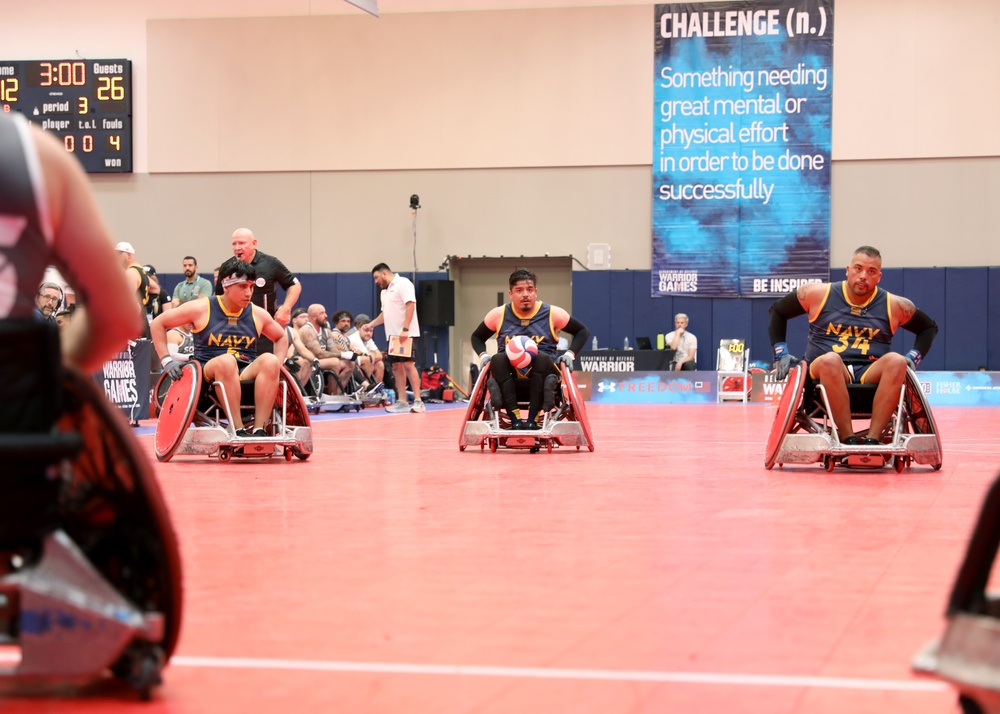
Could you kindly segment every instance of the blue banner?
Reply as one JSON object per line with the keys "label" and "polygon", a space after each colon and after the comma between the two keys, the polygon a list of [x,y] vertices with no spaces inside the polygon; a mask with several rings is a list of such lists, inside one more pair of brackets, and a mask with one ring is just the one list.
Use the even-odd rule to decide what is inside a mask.
{"label": "blue banner", "polygon": [[806,282],[823,282],[829,279],[833,0],[758,0],[750,1],[663,4],[655,6],[655,64],[652,236],[652,296],[680,295],[712,297],[778,296]]}

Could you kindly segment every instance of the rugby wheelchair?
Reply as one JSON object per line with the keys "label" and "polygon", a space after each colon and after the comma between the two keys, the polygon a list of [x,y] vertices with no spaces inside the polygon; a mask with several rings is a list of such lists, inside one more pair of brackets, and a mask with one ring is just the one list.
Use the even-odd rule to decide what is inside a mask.
{"label": "rugby wheelchair", "polygon": [[965,714],[1000,714],[1000,593],[986,591],[1000,544],[1000,477],[990,487],[958,573],[946,608],[947,626],[942,637],[931,642],[917,654],[912,663],[914,671],[935,676],[950,682],[958,689],[961,708]]}
{"label": "rugby wheelchair", "polygon": [[[490,396],[490,364],[486,364],[480,372],[470,398],[459,439],[459,449],[464,452],[468,446],[479,446],[483,451],[488,445],[492,453],[500,447],[526,449],[535,454],[544,447],[550,454],[555,446],[575,446],[578,451],[584,446],[593,453],[595,447],[583,401],[572,373],[564,363],[559,365],[561,378],[555,391],[552,409],[542,411],[543,418],[540,430],[513,430],[509,416],[500,404],[494,404]],[[519,408],[526,413],[528,408],[527,380],[517,380]]]}
{"label": "rugby wheelchair", "polygon": [[[265,425],[252,425],[266,430],[269,435],[262,437],[238,437],[226,401],[218,398],[215,387],[225,388],[217,382],[207,386],[203,378],[201,364],[194,360],[184,363],[181,379],[174,381],[165,372],[156,386],[156,393],[160,395],[165,379],[170,381],[160,406],[154,441],[154,451],[158,460],[167,462],[176,454],[217,456],[223,463],[234,457],[270,457],[280,452],[288,462],[294,456],[305,461],[313,451],[311,424],[307,408],[296,382],[282,365],[280,372],[279,384],[271,419]],[[241,380],[241,417],[248,428],[254,421],[254,382]]]}
{"label": "rugby wheelchair", "polygon": [[[35,695],[81,687],[129,685],[144,699],[149,698],[177,644],[182,614],[182,576],[178,545],[160,489],[147,459],[121,413],[110,404],[91,379],[70,371],[60,372],[58,335],[45,337],[46,347],[36,352],[26,346],[40,334],[30,329],[13,341],[24,368],[19,374],[9,366],[18,362],[6,359],[0,409],[0,574],[0,695],[27,693]],[[32,384],[30,392],[9,382],[10,375],[22,385]],[[8,342],[9,330],[0,327],[1,341]]]}
{"label": "rugby wheelchair", "polygon": [[[846,445],[841,442],[836,426],[832,421],[825,388],[808,378],[808,362],[800,361],[790,369],[766,446],[765,467],[770,470],[774,465],[819,463],[828,471],[833,471],[837,465],[859,468],[880,468],[891,464],[898,474],[913,463],[929,465],[936,470],[942,466],[942,448],[934,420],[915,373],[909,369],[901,389],[898,404],[881,444],[875,445]],[[870,419],[876,385],[848,385],[852,418]],[[865,435],[867,430],[857,430],[858,435]]]}

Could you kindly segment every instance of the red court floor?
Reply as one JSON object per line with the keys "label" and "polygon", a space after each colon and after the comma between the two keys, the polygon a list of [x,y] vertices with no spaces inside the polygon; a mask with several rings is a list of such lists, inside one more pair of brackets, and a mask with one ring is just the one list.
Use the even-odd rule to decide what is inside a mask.
{"label": "red court floor", "polygon": [[[945,449],[943,469],[824,472],[819,466],[764,470],[763,452],[774,409],[729,404],[697,406],[590,406],[597,452],[458,452],[461,410],[440,408],[421,415],[336,415],[315,423],[316,452],[308,462],[229,462],[186,456],[156,467],[183,550],[186,602],[180,647],[153,702],[141,705],[125,695],[92,693],[82,698],[22,697],[0,699],[3,714],[47,712],[242,713],[250,712],[523,713],[938,713],[959,711],[954,693],[941,683],[912,676],[908,663],[919,648],[943,631],[943,608],[983,495],[1000,468],[1000,408],[939,408],[935,410]],[[151,436],[139,437],[152,457]]]}

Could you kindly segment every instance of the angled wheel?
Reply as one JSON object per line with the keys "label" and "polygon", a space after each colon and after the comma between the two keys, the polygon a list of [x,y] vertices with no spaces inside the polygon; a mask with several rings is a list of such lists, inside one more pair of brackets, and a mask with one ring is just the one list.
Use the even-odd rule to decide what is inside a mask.
{"label": "angled wheel", "polygon": [[808,362],[802,361],[790,369],[774,421],[772,425],[765,451],[765,468],[769,470],[773,468],[785,436],[790,432],[796,416],[803,399],[805,382],[808,372]]}
{"label": "angled wheel", "polygon": [[171,384],[161,406],[154,439],[154,449],[157,459],[161,461],[168,461],[176,451],[192,422],[201,391],[202,381],[202,365],[195,361],[190,361],[182,367],[183,372],[181,378]]}
{"label": "angled wheel", "polygon": [[279,380],[287,385],[286,391],[279,388],[275,402],[275,409],[281,410],[285,397],[283,392],[287,392],[286,426],[311,426],[309,411],[295,379],[285,368],[281,365]]}
{"label": "angled wheel", "polygon": [[[939,433],[928,403],[915,374],[912,370],[907,369],[904,398],[906,402],[908,426],[917,434],[934,434],[938,452],[943,454]],[[931,464],[934,470],[940,470],[942,463]]]}
{"label": "angled wheel", "polygon": [[465,426],[467,422],[476,421],[482,419],[485,406],[486,386],[490,370],[490,364],[488,363],[481,370],[478,378],[473,388],[461,427],[459,438],[459,447],[460,451],[464,451],[466,446],[462,444],[465,431]]}
{"label": "angled wheel", "polygon": [[563,387],[572,410],[571,417],[580,424],[590,452],[594,452],[595,446],[583,401],[576,384],[573,374],[564,363],[560,367]]}

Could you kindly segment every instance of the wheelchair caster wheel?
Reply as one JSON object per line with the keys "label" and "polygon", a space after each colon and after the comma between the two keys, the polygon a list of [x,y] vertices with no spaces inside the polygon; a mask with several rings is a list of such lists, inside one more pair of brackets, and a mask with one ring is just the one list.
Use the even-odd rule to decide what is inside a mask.
{"label": "wheelchair caster wheel", "polygon": [[491,453],[496,453],[498,446],[499,442],[498,438],[489,440],[489,445]]}
{"label": "wheelchair caster wheel", "polygon": [[219,456],[219,460],[222,462],[228,462],[231,458],[231,453],[228,448],[220,449]]}
{"label": "wheelchair caster wheel", "polygon": [[289,448],[285,448],[284,453],[284,458],[286,462],[290,462],[291,461],[293,457],[293,453],[291,449]]}
{"label": "wheelchair caster wheel", "polygon": [[823,468],[828,472],[833,472],[836,466],[836,460],[829,455],[823,456],[822,464]]}
{"label": "wheelchair caster wheel", "polygon": [[112,669],[123,678],[132,689],[136,691],[141,701],[151,701],[153,688],[162,684],[162,672],[164,657],[159,647],[146,645],[129,653],[117,664]]}
{"label": "wheelchair caster wheel", "polygon": [[896,473],[902,473],[908,464],[909,458],[904,456],[895,456],[892,460],[892,464],[894,469]]}

